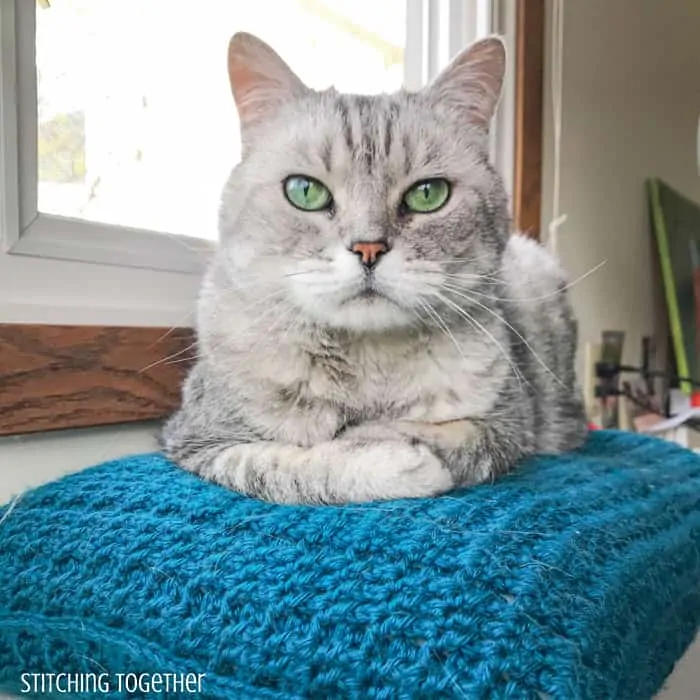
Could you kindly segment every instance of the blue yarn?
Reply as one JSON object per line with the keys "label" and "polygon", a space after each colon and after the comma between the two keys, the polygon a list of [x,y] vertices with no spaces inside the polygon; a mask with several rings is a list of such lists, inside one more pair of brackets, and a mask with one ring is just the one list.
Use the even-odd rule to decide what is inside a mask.
{"label": "blue yarn", "polygon": [[205,673],[200,698],[375,698],[642,699],[652,697],[694,636],[700,617],[700,458],[673,445],[633,434],[598,432],[576,454],[530,459],[518,472],[495,483],[437,498],[335,507],[278,506],[245,498],[177,469],[157,454],[123,458],[73,475],[25,494],[0,524],[0,689],[18,692],[21,672]]}

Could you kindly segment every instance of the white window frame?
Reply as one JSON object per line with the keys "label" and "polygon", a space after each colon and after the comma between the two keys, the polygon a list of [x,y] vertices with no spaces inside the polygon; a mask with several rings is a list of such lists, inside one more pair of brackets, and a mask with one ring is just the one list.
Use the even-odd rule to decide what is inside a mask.
{"label": "white window frame", "polygon": [[[34,65],[36,0],[0,0],[0,249],[11,256],[26,256],[200,275],[207,252],[213,250],[215,242],[46,214],[38,211],[37,200],[36,74]],[[407,43],[405,65],[405,84],[408,89],[418,89],[432,79],[448,60],[483,31],[504,33],[513,40],[514,34],[514,3],[503,0],[407,0]],[[493,157],[504,176],[509,189],[512,178],[514,50],[509,48],[509,79],[495,128]]]}
{"label": "white window frame", "polygon": [[0,34],[2,41],[0,52],[0,81],[3,107],[0,118],[3,185],[1,194],[4,250],[11,254],[25,255],[190,273],[201,272],[202,256],[195,253],[206,248],[206,242],[196,239],[115,225],[96,223],[80,219],[46,214],[38,211],[37,180],[38,176],[36,123],[37,103],[37,88],[35,64],[35,32],[36,2],[32,0],[1,0],[0,5]]}

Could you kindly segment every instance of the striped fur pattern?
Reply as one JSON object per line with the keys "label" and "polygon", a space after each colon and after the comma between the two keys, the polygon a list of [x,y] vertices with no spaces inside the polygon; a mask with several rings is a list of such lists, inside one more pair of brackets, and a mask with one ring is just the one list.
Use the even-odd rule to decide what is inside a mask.
{"label": "striped fur pattern", "polygon": [[[522,236],[510,236],[508,205],[501,179],[488,161],[488,128],[500,91],[505,63],[501,41],[493,37],[469,47],[425,90],[369,97],[308,90],[269,46],[245,33],[232,38],[228,67],[241,122],[243,157],[224,188],[220,216],[220,247],[203,282],[198,311],[198,359],[185,384],[182,408],[166,424],[161,439],[166,454],[187,470],[251,496],[287,503],[334,503],[431,495],[496,478],[533,452],[555,453],[579,447],[585,435],[585,420],[574,374],[575,324],[566,295],[566,279],[556,260],[540,245]],[[327,185],[334,197],[331,208],[318,212],[299,211],[285,200],[282,183],[290,175],[308,175]],[[415,182],[438,177],[447,179],[452,189],[446,205],[431,214],[409,213],[402,205],[403,194]],[[349,249],[355,241],[383,241],[389,250],[369,273]]]}

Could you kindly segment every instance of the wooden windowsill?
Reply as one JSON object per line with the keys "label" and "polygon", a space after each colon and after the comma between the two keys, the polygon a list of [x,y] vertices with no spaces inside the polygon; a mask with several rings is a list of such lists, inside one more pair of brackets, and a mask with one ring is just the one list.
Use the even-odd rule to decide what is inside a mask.
{"label": "wooden windowsill", "polygon": [[0,435],[5,435],[140,421],[161,418],[175,409],[179,401],[181,381],[195,353],[193,330],[186,328],[158,328],[13,324],[0,324]]}

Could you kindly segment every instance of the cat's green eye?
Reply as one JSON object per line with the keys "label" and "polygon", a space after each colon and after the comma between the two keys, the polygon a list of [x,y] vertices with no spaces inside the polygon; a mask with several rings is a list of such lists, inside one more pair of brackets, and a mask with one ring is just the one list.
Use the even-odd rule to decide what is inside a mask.
{"label": "cat's green eye", "polygon": [[290,176],[284,182],[284,193],[289,202],[294,206],[302,210],[309,211],[318,211],[328,208],[332,201],[332,196],[328,188],[320,182],[310,177],[302,176]]}
{"label": "cat's green eye", "polygon": [[428,213],[433,212],[441,208],[448,200],[450,193],[450,185],[445,179],[431,179],[430,180],[420,181],[407,190],[403,198],[403,203],[409,211],[420,213]]}

